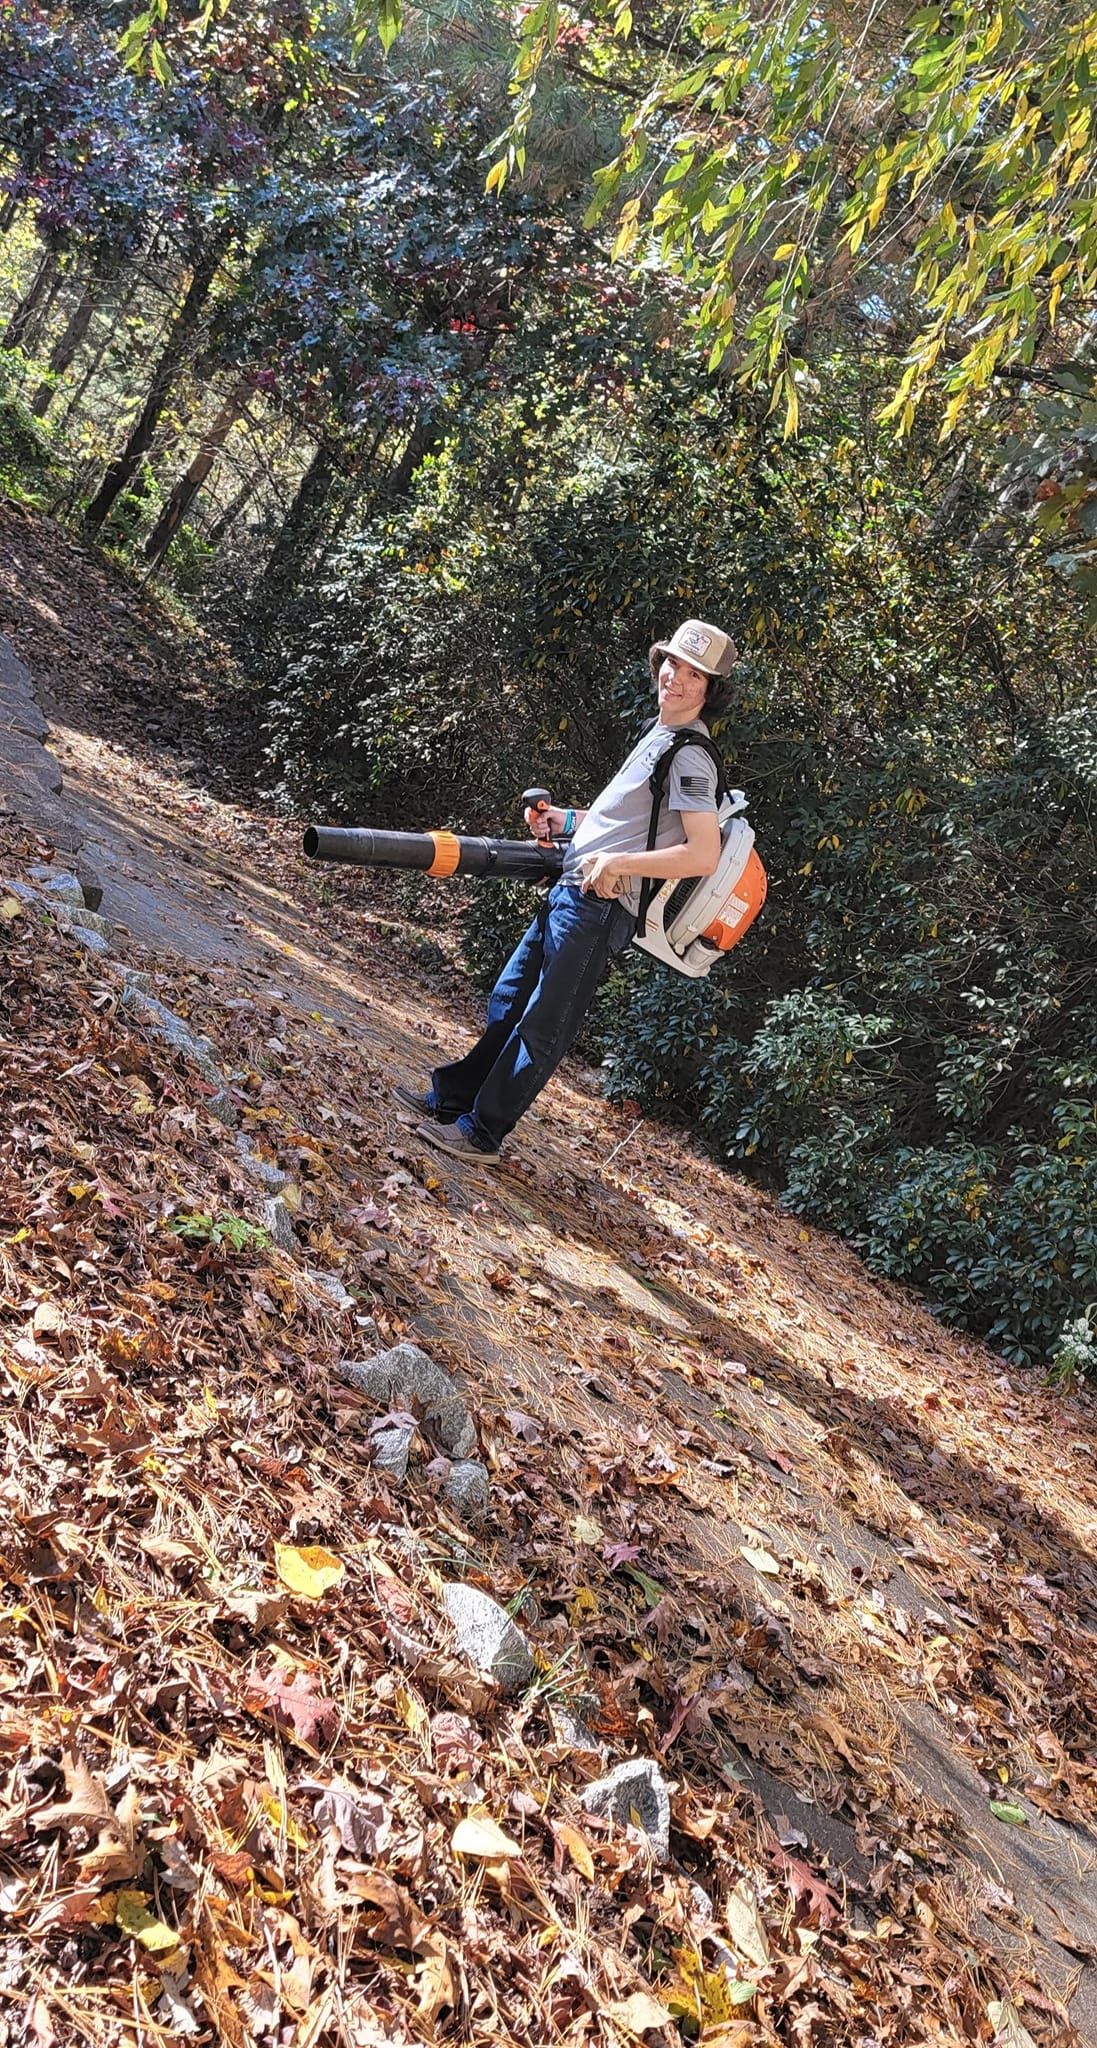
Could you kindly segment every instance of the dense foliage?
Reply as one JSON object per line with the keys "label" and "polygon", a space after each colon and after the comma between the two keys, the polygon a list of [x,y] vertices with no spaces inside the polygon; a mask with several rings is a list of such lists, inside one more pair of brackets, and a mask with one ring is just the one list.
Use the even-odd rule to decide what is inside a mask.
{"label": "dense foliage", "polygon": [[[944,243],[931,279],[925,235],[941,235],[936,170],[913,241],[879,239],[919,168],[900,122],[877,165],[871,277],[849,243],[865,183],[815,209],[811,264],[855,253],[860,264],[784,298],[793,258],[774,250],[754,315],[781,332],[768,391],[755,398],[739,375],[763,327],[715,368],[693,322],[722,236],[744,250],[775,234],[784,199],[761,193],[765,138],[790,137],[804,107],[773,95],[794,38],[750,54],[727,14],[697,18],[704,59],[685,97],[645,81],[660,23],[653,13],[606,45],[598,12],[582,38],[561,12],[539,73],[551,103],[501,188],[485,195],[513,55],[507,23],[487,5],[442,30],[414,23],[387,63],[347,38],[343,9],[272,4],[252,26],[232,7],[95,10],[11,0],[0,35],[0,142],[7,154],[0,271],[11,305],[0,405],[3,478],[165,570],[248,665],[277,801],[390,820],[516,830],[518,793],[532,776],[583,802],[648,715],[647,643],[689,612],[726,622],[745,649],[721,737],[732,779],[745,785],[774,886],[764,919],[739,954],[694,986],[630,953],[602,995],[590,1041],[621,1098],[688,1121],[720,1157],[754,1163],[801,1213],[852,1237],[879,1271],[924,1284],[943,1311],[1015,1357],[1088,1367],[1097,1337],[1097,966],[1097,693],[1084,604],[1097,579],[1097,438],[1086,332],[1064,326],[1074,271],[1051,307],[1044,248],[1011,312],[987,268],[1017,292],[973,212],[968,312],[958,310]],[[989,75],[1031,64],[1017,18],[992,42],[958,9],[952,28],[925,26],[932,66],[903,73],[905,43],[876,16],[856,55],[931,150],[952,29],[980,76],[962,172],[1022,231],[1029,158],[1078,85],[1061,65],[1015,146],[1018,90],[996,97],[1000,128],[977,125]],[[594,172],[613,152],[613,79],[677,177],[660,256],[633,210],[624,271],[584,218]],[[735,130],[753,168],[738,199],[689,151],[690,111],[702,102],[729,119],[748,87],[753,128]],[[527,908],[520,895],[485,891],[468,918],[469,961],[488,974]],[[1066,173],[1088,145],[1075,122],[1039,205],[1061,209]],[[833,64],[854,62],[837,12],[807,24]],[[925,339],[946,300],[951,335],[931,385]],[[716,53],[735,48],[738,83],[715,108]],[[823,158],[796,166],[788,197],[823,188]],[[888,404],[906,374],[938,411]],[[1016,333],[972,358],[1016,314]],[[997,185],[983,159],[1002,144]]]}

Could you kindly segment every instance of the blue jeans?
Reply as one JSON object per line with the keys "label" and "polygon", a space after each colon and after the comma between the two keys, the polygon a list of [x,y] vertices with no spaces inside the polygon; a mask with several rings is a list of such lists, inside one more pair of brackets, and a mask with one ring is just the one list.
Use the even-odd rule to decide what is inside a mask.
{"label": "blue jeans", "polygon": [[430,1095],[431,1108],[441,1121],[456,1122],[479,1149],[494,1152],[531,1104],[573,1044],[613,956],[631,937],[636,919],[617,902],[582,893],[576,886],[557,883],[500,975],[490,997],[485,1030],[475,1047],[462,1059],[434,1070]]}

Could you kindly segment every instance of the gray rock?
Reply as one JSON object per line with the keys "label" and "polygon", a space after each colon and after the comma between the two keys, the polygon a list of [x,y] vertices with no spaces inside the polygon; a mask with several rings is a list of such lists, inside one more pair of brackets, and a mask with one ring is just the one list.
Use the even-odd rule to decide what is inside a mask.
{"label": "gray rock", "polygon": [[214,1047],[207,1036],[193,1033],[186,1023],[157,998],[133,985],[123,985],[123,1002],[145,1018],[153,1032],[171,1047],[188,1057],[205,1079],[218,1086],[223,1086],[223,1077],[213,1057]]}
{"label": "gray rock", "polygon": [[607,1755],[606,1746],[590,1729],[584,1715],[597,1710],[598,1702],[594,1695],[581,1695],[550,1702],[550,1712],[559,1740],[576,1751],[597,1754],[603,1757]]}
{"label": "gray rock", "polygon": [[75,874],[37,864],[30,870],[33,879],[40,883],[44,897],[51,906],[65,905],[80,908],[84,908],[84,898],[80,882]]}
{"label": "gray rock", "polygon": [[0,890],[6,894],[10,894],[25,902],[38,902],[38,893],[26,883],[19,880],[11,880],[0,880]]}
{"label": "gray rock", "polygon": [[261,1203],[260,1221],[280,1250],[295,1251],[297,1244],[290,1212],[283,1200],[277,1197]]}
{"label": "gray rock", "polygon": [[454,1463],[445,1480],[443,1488],[444,1497],[462,1520],[475,1523],[486,1517],[489,1499],[489,1481],[486,1467],[478,1461],[465,1459]]}
{"label": "gray rock", "polygon": [[230,1094],[226,1089],[221,1088],[207,1102],[207,1112],[228,1129],[235,1129],[239,1120],[238,1112]]}
{"label": "gray rock", "polygon": [[87,910],[82,903],[75,905],[65,903],[58,906],[53,910],[54,917],[67,928],[92,931],[109,940],[115,935],[113,925],[97,913]]}
{"label": "gray rock", "polygon": [[526,1684],[533,1675],[534,1663],[528,1642],[504,1610],[486,1594],[471,1585],[451,1583],[444,1589],[444,1604],[460,1650],[477,1669],[490,1675],[504,1691],[514,1691]]}
{"label": "gray rock", "polygon": [[449,1375],[418,1347],[405,1342],[364,1361],[341,1360],[335,1368],[340,1377],[378,1403],[399,1404],[421,1416],[447,1452],[461,1460],[469,1460],[478,1447],[475,1426]]}
{"label": "gray rock", "polygon": [[96,913],[101,908],[104,892],[103,884],[94,866],[82,855],[76,864],[77,877],[81,886],[85,908]]}
{"label": "gray rock", "polygon": [[[74,855],[82,845],[82,831],[65,807],[48,794],[42,776],[25,763],[11,759],[0,744],[0,814],[16,816],[39,837],[46,839],[57,850]],[[42,760],[47,758],[39,748]]]}
{"label": "gray rock", "polygon": [[272,1195],[279,1194],[287,1184],[289,1176],[273,1163],[263,1160],[255,1154],[250,1140],[245,1132],[240,1132],[235,1143],[246,1172]]}
{"label": "gray rock", "polygon": [[30,693],[29,680],[26,688],[22,690],[0,678],[0,730],[13,731],[37,742],[43,742],[51,735],[48,721]]}
{"label": "gray rock", "polygon": [[665,1861],[669,1853],[670,1806],[668,1789],[658,1765],[650,1758],[636,1758],[623,1763],[605,1777],[588,1786],[580,1796],[580,1803],[588,1811],[606,1816],[621,1825],[638,1828],[647,1838],[654,1856]]}
{"label": "gray rock", "polygon": [[349,1293],[340,1277],[336,1274],[309,1268],[305,1271],[305,1277],[316,1292],[327,1299],[333,1306],[342,1311],[354,1307],[354,1297]]}
{"label": "gray rock", "polygon": [[42,792],[51,797],[59,796],[63,786],[62,770],[56,756],[38,741],[10,726],[0,731],[0,756],[9,770],[33,777]]}
{"label": "gray rock", "polygon": [[122,966],[120,970],[123,986],[122,1000],[124,1004],[131,993],[147,993],[150,987],[150,976],[147,972],[136,970],[127,966]]}
{"label": "gray rock", "polygon": [[400,1424],[387,1429],[377,1431],[372,1437],[373,1463],[387,1471],[399,1482],[406,1478],[411,1446],[417,1432],[414,1424]]}
{"label": "gray rock", "polygon": [[94,930],[66,922],[62,927],[66,934],[73,939],[86,951],[99,956],[109,953],[111,941],[106,935]]}

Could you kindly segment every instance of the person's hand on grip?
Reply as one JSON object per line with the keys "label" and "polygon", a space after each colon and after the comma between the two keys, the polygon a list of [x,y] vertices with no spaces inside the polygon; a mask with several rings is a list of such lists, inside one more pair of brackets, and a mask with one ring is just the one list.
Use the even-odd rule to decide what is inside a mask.
{"label": "person's hand on grip", "polygon": [[526,808],[523,815],[526,823],[534,837],[539,841],[546,842],[558,836],[564,831],[567,815],[565,810],[557,806],[546,805]]}

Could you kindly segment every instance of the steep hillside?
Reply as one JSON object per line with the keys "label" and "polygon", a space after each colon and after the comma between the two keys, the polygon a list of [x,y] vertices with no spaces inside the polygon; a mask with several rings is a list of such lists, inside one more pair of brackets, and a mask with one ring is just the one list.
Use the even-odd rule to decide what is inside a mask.
{"label": "steep hillside", "polygon": [[[305,873],[290,829],[210,791],[199,658],[71,543],[20,517],[0,546],[0,620],[43,687],[70,805],[103,881],[108,952],[89,954],[35,871],[51,852],[22,817],[0,821],[0,1362],[6,1390],[0,1517],[5,1593],[0,1742],[5,1771],[0,2038],[65,2042],[605,2042],[701,2040],[713,2047],[1097,2041],[1094,1405],[1089,1395],[1055,1395],[939,1327],[915,1298],[870,1281],[851,1255],[704,1160],[680,1134],[630,1122],[572,1068],[524,1124],[505,1173],[475,1177],[424,1148],[389,1093],[472,1027],[469,1000],[409,965],[409,930],[368,877]],[[339,1369],[407,1341],[449,1376],[455,1409],[402,1379],[377,1400]],[[492,1643],[467,1636],[457,1584],[482,1590],[521,1632],[504,1684]],[[628,1759],[645,1761],[614,1822],[583,1794]],[[453,1476],[477,1464],[491,1485],[486,1514]]]}

